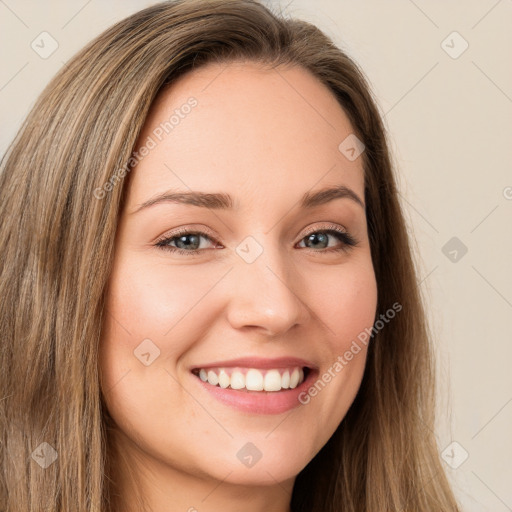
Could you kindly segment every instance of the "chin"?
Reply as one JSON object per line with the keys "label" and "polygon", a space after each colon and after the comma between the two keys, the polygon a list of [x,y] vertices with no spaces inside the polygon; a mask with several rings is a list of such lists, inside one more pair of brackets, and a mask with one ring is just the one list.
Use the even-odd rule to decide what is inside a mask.
{"label": "chin", "polygon": [[252,441],[237,439],[232,441],[224,453],[210,454],[208,458],[217,462],[214,475],[211,466],[202,468],[212,477],[218,480],[238,485],[263,486],[274,485],[278,482],[283,482],[295,478],[314,456],[317,452],[311,447],[305,447],[298,439],[291,439],[287,443],[278,437],[272,440],[264,439]]}
{"label": "chin", "polygon": [[234,466],[226,479],[226,474],[214,476],[217,479],[234,485],[249,486],[271,486],[294,479],[307,463],[306,460],[303,465],[298,466],[280,463],[278,464],[265,464],[260,460],[253,468]]}

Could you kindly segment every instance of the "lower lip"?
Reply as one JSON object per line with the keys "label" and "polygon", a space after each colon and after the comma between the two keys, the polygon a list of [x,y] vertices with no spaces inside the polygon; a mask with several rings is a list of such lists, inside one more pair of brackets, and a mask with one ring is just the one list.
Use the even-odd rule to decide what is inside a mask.
{"label": "lower lip", "polygon": [[309,370],[307,377],[297,388],[271,392],[261,391],[235,390],[228,388],[223,388],[206,383],[193,374],[193,376],[201,386],[205,389],[219,401],[240,411],[258,414],[278,414],[286,412],[302,404],[299,400],[299,396],[309,388],[314,379],[316,372],[312,370]]}

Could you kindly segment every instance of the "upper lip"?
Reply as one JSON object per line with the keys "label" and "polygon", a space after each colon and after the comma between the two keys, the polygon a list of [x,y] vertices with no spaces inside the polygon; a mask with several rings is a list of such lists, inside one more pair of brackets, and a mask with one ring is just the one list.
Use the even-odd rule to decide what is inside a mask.
{"label": "upper lip", "polygon": [[310,361],[301,358],[293,357],[265,358],[255,357],[246,357],[236,359],[217,361],[200,365],[196,365],[191,368],[191,370],[224,367],[240,367],[260,369],[274,369],[296,367],[306,367],[312,369],[316,369],[316,366]]}

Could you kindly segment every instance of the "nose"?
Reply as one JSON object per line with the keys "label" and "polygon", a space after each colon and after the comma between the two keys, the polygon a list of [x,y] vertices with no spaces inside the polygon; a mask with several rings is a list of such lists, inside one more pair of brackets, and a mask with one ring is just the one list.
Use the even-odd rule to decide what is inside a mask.
{"label": "nose", "polygon": [[241,257],[235,257],[235,267],[230,274],[230,287],[227,317],[232,327],[238,329],[257,329],[267,336],[275,336],[282,335],[294,327],[306,321],[309,314],[308,309],[300,293],[301,284],[299,275],[286,260],[286,255],[278,250],[265,247],[261,255],[250,264]]}

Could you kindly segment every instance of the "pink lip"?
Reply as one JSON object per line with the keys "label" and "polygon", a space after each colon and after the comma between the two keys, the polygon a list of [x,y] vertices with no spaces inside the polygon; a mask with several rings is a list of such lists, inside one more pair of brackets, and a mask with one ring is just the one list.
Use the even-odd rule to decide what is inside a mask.
{"label": "pink lip", "polygon": [[202,388],[222,403],[243,412],[257,414],[279,414],[290,410],[300,405],[299,396],[309,388],[315,380],[318,374],[317,367],[310,362],[302,359],[285,357],[273,359],[255,358],[244,358],[226,361],[218,361],[200,366],[195,366],[190,370],[224,367],[245,367],[261,369],[298,367],[305,367],[310,368],[304,381],[294,389],[288,389],[276,392],[237,390],[215,386],[201,380],[195,373],[193,377]]}
{"label": "pink lip", "polygon": [[274,369],[296,367],[307,367],[311,369],[316,369],[316,366],[311,362],[300,358],[292,357],[269,358],[249,357],[243,358],[230,360],[216,361],[211,363],[207,363],[203,365],[195,365],[191,370],[204,368],[203,369],[222,367],[243,367],[259,369]]}

